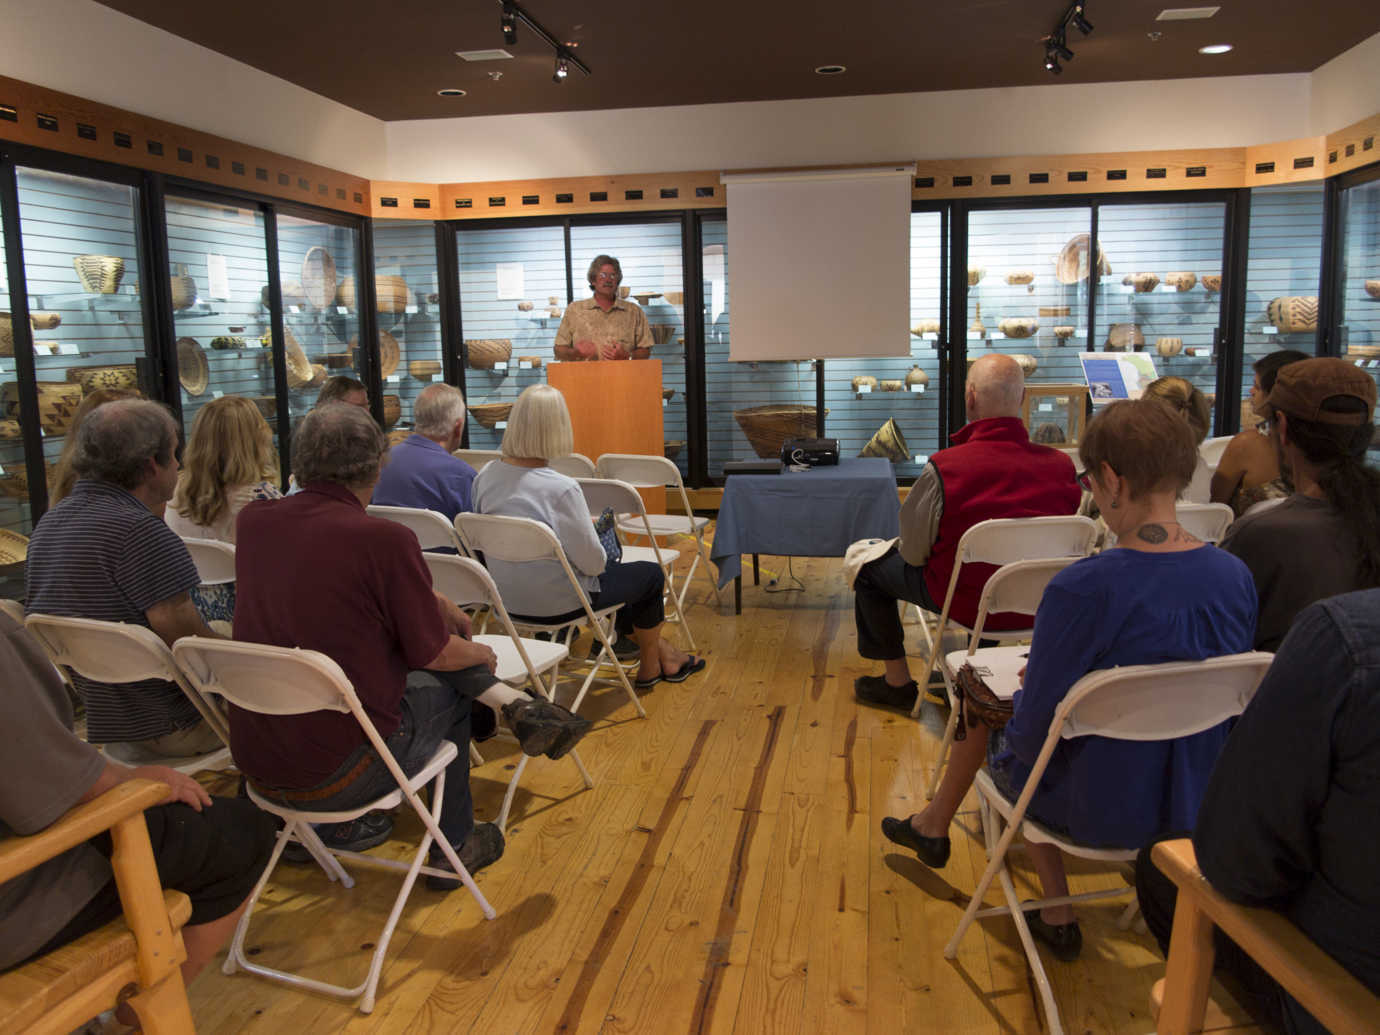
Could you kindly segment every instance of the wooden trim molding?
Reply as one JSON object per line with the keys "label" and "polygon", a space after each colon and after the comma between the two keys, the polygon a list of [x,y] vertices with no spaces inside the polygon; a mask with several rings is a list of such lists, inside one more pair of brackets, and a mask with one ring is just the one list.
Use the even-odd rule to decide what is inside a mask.
{"label": "wooden trim molding", "polygon": [[1380,161],[1380,113],[1326,136],[1325,140],[1326,164],[1326,175],[1330,177]]}
{"label": "wooden trim molding", "polygon": [[693,171],[517,181],[498,181],[440,185],[442,219],[471,219],[621,212],[723,208],[726,196],[717,171]]}

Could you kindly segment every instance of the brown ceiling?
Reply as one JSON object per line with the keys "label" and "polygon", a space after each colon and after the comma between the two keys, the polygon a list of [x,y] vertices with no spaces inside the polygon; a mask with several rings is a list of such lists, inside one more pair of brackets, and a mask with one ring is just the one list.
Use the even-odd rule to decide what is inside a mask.
{"label": "brown ceiling", "polygon": [[[499,0],[337,0],[322,6],[285,0],[239,0],[234,4],[156,0],[102,0],[108,6],[384,120],[582,110],[997,87],[1310,71],[1380,30],[1380,4],[1370,0],[1221,0],[1217,16],[1204,21],[1156,22],[1156,16],[1166,5],[1192,6],[1192,0],[1086,0],[1086,16],[1096,29],[1087,39],[1071,29],[1067,43],[1077,56],[1057,79],[1044,70],[1041,42],[1067,6],[1064,0],[850,0],[811,4],[785,0],[648,0],[620,5],[579,0],[522,0],[525,8],[559,38],[579,41],[577,53],[594,71],[589,78],[574,70],[564,85],[552,83],[552,51],[522,25],[512,60],[479,64],[460,61],[454,51],[502,47]],[[1230,54],[1206,58],[1196,48],[1221,41],[1236,45]],[[827,79],[812,72],[822,64],[844,64],[847,74]],[[469,91],[463,99],[437,97],[443,86]]]}

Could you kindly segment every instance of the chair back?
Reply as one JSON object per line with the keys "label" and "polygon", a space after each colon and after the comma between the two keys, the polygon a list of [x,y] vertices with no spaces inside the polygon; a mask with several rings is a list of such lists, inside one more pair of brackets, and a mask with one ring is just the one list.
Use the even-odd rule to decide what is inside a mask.
{"label": "chair back", "polygon": [[1230,505],[1222,503],[1197,503],[1179,502],[1176,507],[1176,518],[1184,530],[1206,543],[1216,544],[1224,537],[1227,528],[1236,517]]}
{"label": "chair back", "polygon": [[433,588],[448,599],[460,606],[487,606],[498,620],[504,632],[512,641],[525,668],[531,673],[537,671],[503,602],[499,591],[490,573],[477,561],[472,558],[438,554],[425,554],[424,558],[432,577]]}
{"label": "chair back", "polygon": [[960,565],[974,562],[1001,565],[1034,558],[1075,557],[1088,556],[1096,540],[1097,528],[1093,519],[1079,515],[992,519],[980,522],[970,527],[960,539],[956,554],[955,578]]}
{"label": "chair back", "polygon": [[1205,439],[1199,447],[1198,453],[1209,467],[1216,469],[1227,446],[1234,436],[1220,436]]}
{"label": "chair back", "polygon": [[472,556],[481,553],[486,557],[516,563],[540,560],[559,559],[569,567],[559,541],[549,527],[542,522],[527,518],[471,513],[461,513],[455,517],[455,526],[462,542]]}
{"label": "chair back", "polygon": [[547,465],[552,469],[571,478],[591,478],[596,476],[595,463],[581,453],[572,453],[567,456],[550,460]]}
{"label": "chair back", "polygon": [[24,607],[19,601],[7,598],[0,598],[0,611],[12,618],[18,624],[23,625],[25,621],[25,616]]}
{"label": "chair back", "polygon": [[648,488],[672,488],[678,492],[682,508],[688,519],[693,519],[694,514],[684,487],[680,471],[674,462],[663,456],[607,453],[600,456],[596,462],[597,473],[600,478],[624,481],[635,487]]}
{"label": "chair back", "polygon": [[214,585],[234,582],[236,577],[235,572],[235,545],[219,540],[187,537],[183,535],[182,539],[197,569],[201,585]]}
{"label": "chair back", "polygon": [[643,526],[642,534],[646,536],[656,556],[658,565],[662,563],[661,551],[650,524],[642,497],[630,483],[610,478],[576,478],[585,497],[588,511],[592,517],[598,517],[605,508],[611,508],[616,515],[640,518]]}
{"label": "chair back", "polygon": [[463,553],[463,546],[451,522],[441,513],[427,509],[377,505],[370,505],[367,509],[368,515],[403,525],[413,532],[418,540],[420,548],[424,551],[440,548],[448,548]]}
{"label": "chair back", "polygon": [[171,651],[184,676],[203,694],[217,694],[245,710],[270,715],[295,715],[317,711],[362,712],[355,691],[342,670],[333,660],[320,652],[193,636],[178,639]]}
{"label": "chair back", "polygon": [[453,456],[468,463],[477,471],[481,469],[489,462],[500,459],[502,454],[499,450],[458,449],[452,452]]}
{"label": "chair back", "polygon": [[974,652],[981,637],[988,613],[1016,613],[1034,616],[1047,586],[1054,576],[1082,558],[1075,556],[1016,561],[1002,566],[989,578],[983,589],[969,647],[969,654]]}

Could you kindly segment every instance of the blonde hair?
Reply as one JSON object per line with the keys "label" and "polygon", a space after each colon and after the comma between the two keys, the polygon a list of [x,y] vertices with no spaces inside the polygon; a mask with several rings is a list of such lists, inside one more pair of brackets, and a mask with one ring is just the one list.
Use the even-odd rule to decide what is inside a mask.
{"label": "blonde hair", "polygon": [[523,391],[513,406],[501,444],[501,455],[510,458],[554,460],[570,455],[573,451],[573,433],[568,409],[562,393],[551,385],[536,384]]}
{"label": "blonde hair", "polygon": [[215,399],[201,407],[196,416],[186,446],[183,471],[170,504],[171,508],[195,525],[212,526],[226,512],[230,490],[275,478],[278,466],[272,431],[256,406],[244,397],[231,395]]}
{"label": "blonde hair", "polygon": [[139,399],[142,395],[135,389],[98,389],[85,396],[75,412],[73,422],[66,436],[61,453],[51,473],[49,489],[49,507],[54,506],[70,493],[78,477],[72,465],[77,439],[77,430],[91,412],[104,404],[124,399]]}
{"label": "blonde hair", "polygon": [[1144,395],[1164,402],[1181,415],[1188,423],[1196,438],[1196,444],[1201,445],[1210,431],[1211,417],[1211,408],[1205,395],[1196,387],[1184,378],[1175,376],[1165,376],[1153,381],[1146,387]]}

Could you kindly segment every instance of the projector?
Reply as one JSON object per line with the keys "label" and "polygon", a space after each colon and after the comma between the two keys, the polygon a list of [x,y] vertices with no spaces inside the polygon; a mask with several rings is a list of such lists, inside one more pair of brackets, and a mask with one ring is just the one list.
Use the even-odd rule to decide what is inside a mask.
{"label": "projector", "polygon": [[782,462],[788,465],[802,465],[812,467],[835,465],[839,464],[839,444],[837,439],[829,438],[797,438],[787,440],[782,448]]}

